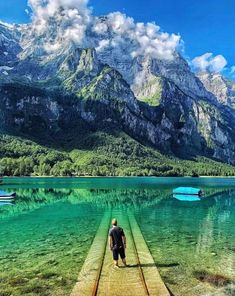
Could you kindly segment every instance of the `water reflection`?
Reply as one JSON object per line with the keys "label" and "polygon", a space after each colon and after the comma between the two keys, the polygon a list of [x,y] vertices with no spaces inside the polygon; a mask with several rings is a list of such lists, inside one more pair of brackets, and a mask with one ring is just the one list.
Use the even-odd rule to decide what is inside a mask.
{"label": "water reflection", "polygon": [[45,189],[41,188],[25,189],[19,188],[21,189],[14,188],[17,194],[14,210],[12,207],[5,207],[0,209],[0,218],[19,215],[19,214],[32,211],[47,205],[65,201],[69,202],[74,205],[79,204],[89,204],[93,207],[104,208],[102,209],[119,208],[132,209],[132,210],[156,205],[163,199],[170,198],[170,190],[168,189],[159,190],[149,189],[76,189]]}
{"label": "water reflection", "polygon": [[0,201],[0,207],[3,206],[13,206],[14,204],[13,200],[12,202],[6,201]]}
{"label": "water reflection", "polygon": [[195,202],[196,200],[196,202],[201,200],[202,199],[198,196],[192,195],[181,195],[179,194],[175,195],[174,193],[173,198],[174,198],[180,201],[193,202]]}
{"label": "water reflection", "polygon": [[161,200],[156,207],[140,208],[136,215],[140,226],[156,262],[164,279],[175,295],[235,295],[234,285],[235,280],[235,189],[217,190],[219,189],[206,188],[206,195],[196,202],[191,202],[181,201],[174,198],[166,199]]}
{"label": "water reflection", "polygon": [[[9,206],[15,203],[5,203],[1,204],[10,207],[1,207],[0,212],[0,218],[13,215],[16,215],[37,209],[49,204],[53,204],[58,202],[67,201],[74,204],[90,203],[93,207],[106,208],[115,208],[138,209],[152,207],[156,205],[163,200],[168,200],[172,207],[177,206],[177,203],[181,201],[196,201],[200,200],[203,205],[205,204],[212,205],[217,204],[217,207],[225,206],[229,206],[234,203],[233,190],[226,190],[222,191],[215,188],[209,188],[205,189],[205,195],[202,199],[196,196],[179,195],[173,197],[177,198],[172,201],[172,192],[170,188],[152,189],[84,189],[62,188],[13,188],[17,194],[14,209]],[[229,213],[220,213],[221,219],[227,219],[221,215],[229,215]],[[220,197],[226,195],[226,199]],[[181,205],[187,207],[187,203]],[[196,207],[198,208],[198,203],[196,203]]]}

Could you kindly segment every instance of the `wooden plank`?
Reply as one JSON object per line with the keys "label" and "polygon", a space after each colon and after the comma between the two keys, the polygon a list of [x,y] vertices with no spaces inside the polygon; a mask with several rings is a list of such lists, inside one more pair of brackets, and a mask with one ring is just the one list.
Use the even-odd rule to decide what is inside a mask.
{"label": "wooden plank", "polygon": [[113,266],[112,253],[107,245],[106,249],[104,263],[102,271],[98,288],[97,296],[118,296],[122,295],[129,296],[143,296],[148,295],[146,292],[140,275],[139,268],[135,251],[134,242],[132,238],[130,226],[127,215],[121,212],[113,212],[113,216],[118,219],[118,225],[124,229],[125,234],[127,238],[127,247],[126,251],[127,261],[128,267],[124,267],[121,262],[119,262],[120,268],[116,268]]}
{"label": "wooden plank", "polygon": [[124,267],[121,262],[119,262],[120,268],[114,267],[112,258],[112,254],[107,243],[108,234],[108,230],[110,226],[111,218],[110,214],[106,213],[103,218],[84,264],[80,273],[76,284],[70,296],[118,296],[122,295],[129,296],[144,296],[148,295],[153,296],[171,296],[164,284],[158,271],[152,256],[149,250],[139,227],[133,214],[128,214],[121,211],[114,211],[112,216],[118,219],[118,225],[123,228],[127,239],[127,243],[126,256],[128,267]]}
{"label": "wooden plank", "polygon": [[98,230],[92,244],[82,268],[80,272],[78,277],[77,282],[70,296],[89,296],[93,295],[95,289],[99,279],[99,270],[101,266],[104,255],[104,251],[106,247],[109,227],[110,223],[110,217],[111,219],[110,213],[105,213],[103,217]]}
{"label": "wooden plank", "polygon": [[170,294],[165,285],[160,275],[156,266],[153,258],[145,241],[141,231],[139,227],[133,214],[129,214],[129,219],[132,231],[136,246],[139,258],[143,272],[145,281],[149,292],[149,295],[156,296],[170,296]]}

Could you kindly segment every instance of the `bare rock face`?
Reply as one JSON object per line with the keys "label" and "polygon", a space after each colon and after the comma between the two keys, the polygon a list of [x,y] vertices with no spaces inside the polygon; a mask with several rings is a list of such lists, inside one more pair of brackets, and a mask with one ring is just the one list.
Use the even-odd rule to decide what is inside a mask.
{"label": "bare rock face", "polygon": [[197,76],[201,81],[208,92],[212,93],[217,99],[219,103],[230,106],[230,107],[234,108],[235,100],[235,82],[225,78],[220,74],[218,73],[214,73],[204,72],[202,73],[198,73]]}
{"label": "bare rock face", "polygon": [[17,55],[22,49],[19,44],[20,36],[20,34],[18,26],[14,25],[8,25],[0,22],[0,67],[6,67],[11,68],[16,60],[17,59]]}
{"label": "bare rock face", "polygon": [[[108,129],[111,133],[117,130],[123,131],[144,144],[152,146],[167,154],[174,154],[180,157],[190,157],[200,155],[218,159],[228,163],[235,164],[235,113],[234,109],[235,86],[233,82],[227,80],[220,75],[204,73],[196,76],[191,71],[186,61],[176,51],[172,59],[154,59],[147,55],[140,55],[134,58],[127,55],[114,54],[109,47],[101,51],[96,51],[94,47],[79,48],[73,44],[66,44],[58,49],[50,52],[45,50],[42,43],[52,39],[56,38],[56,30],[51,19],[51,28],[39,38],[29,26],[9,27],[0,24],[0,129],[35,136],[41,133],[47,136],[66,133],[70,129],[78,129],[84,124],[94,130]],[[94,37],[90,32],[90,41]]]}

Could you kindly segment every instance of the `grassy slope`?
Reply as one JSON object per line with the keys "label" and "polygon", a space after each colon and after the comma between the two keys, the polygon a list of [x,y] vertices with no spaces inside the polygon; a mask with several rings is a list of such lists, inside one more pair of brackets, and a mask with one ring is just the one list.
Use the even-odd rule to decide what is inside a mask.
{"label": "grassy slope", "polygon": [[142,145],[125,134],[121,133],[115,135],[104,132],[95,132],[69,141],[65,138],[59,143],[52,143],[51,147],[46,147],[45,144],[38,144],[33,141],[7,135],[0,135],[0,173],[7,175],[14,175],[18,176],[23,175],[68,175],[129,176],[135,175],[140,176],[174,176],[187,175],[191,176],[196,175],[232,176],[235,172],[234,167],[204,158],[198,158],[194,160],[183,160],[177,159],[171,156],[164,156],[154,149]]}

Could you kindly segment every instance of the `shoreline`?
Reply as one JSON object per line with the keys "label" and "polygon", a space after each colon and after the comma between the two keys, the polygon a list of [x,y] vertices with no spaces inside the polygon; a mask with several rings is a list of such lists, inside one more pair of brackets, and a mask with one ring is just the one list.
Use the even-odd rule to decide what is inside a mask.
{"label": "shoreline", "polygon": [[2,176],[0,180],[0,181],[8,178],[11,179],[15,178],[16,179],[22,178],[39,179],[44,179],[49,178],[54,179],[52,178],[63,179],[76,179],[83,178],[81,179],[90,178],[115,178],[119,179],[124,178],[126,179],[141,178],[139,179],[148,178],[156,179],[165,178],[177,179],[182,178],[194,179],[215,178],[224,178],[228,179],[230,178],[235,179],[235,176],[210,176],[204,175],[206,176],[200,176],[196,177],[190,176]]}

